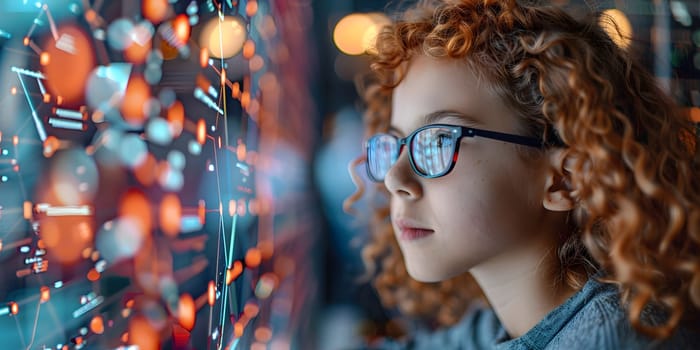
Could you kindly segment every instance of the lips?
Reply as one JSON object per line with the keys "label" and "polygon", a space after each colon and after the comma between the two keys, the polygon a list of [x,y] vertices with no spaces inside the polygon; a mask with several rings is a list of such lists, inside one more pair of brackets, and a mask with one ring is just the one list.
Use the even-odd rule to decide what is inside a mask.
{"label": "lips", "polygon": [[400,240],[409,241],[413,241],[421,239],[431,235],[435,233],[435,231],[427,228],[409,219],[401,218],[403,219],[397,219],[396,222],[399,232],[398,236]]}

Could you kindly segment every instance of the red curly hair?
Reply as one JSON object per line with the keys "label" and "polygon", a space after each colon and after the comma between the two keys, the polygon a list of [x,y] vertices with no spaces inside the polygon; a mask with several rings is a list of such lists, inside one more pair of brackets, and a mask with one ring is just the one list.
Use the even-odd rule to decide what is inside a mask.
{"label": "red curly hair", "polygon": [[[562,239],[558,252],[562,270],[561,282],[578,290],[595,271],[605,271],[604,281],[618,284],[632,325],[639,331],[657,338],[667,338],[681,323],[697,317],[700,306],[700,183],[693,177],[700,173],[695,159],[694,125],[655,83],[655,79],[629,53],[617,46],[600,26],[601,13],[576,20],[557,7],[522,3],[511,0],[447,0],[420,2],[379,34],[373,64],[374,78],[363,91],[367,105],[365,117],[367,135],[386,131],[390,123],[392,90],[401,82],[407,62],[418,55],[465,61],[522,118],[531,135],[546,140],[556,137],[565,144],[564,154],[572,161],[571,168],[555,170],[569,177],[577,205],[571,213],[571,233]],[[433,285],[409,279],[388,218],[389,212],[385,201],[377,209],[370,243],[363,250],[363,257],[384,305],[395,306],[409,314],[427,316],[443,325],[455,323],[480,291],[468,273]],[[664,324],[649,325],[641,321],[642,310],[652,304],[665,308],[669,316]],[[348,208],[368,191],[357,174],[352,173],[359,190],[344,203]],[[387,194],[381,183],[377,193]],[[360,157],[353,165],[363,163]]]}

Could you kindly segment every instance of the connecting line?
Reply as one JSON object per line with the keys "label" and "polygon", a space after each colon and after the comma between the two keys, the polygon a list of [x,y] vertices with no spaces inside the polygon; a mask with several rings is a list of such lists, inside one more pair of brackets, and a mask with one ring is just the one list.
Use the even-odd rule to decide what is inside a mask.
{"label": "connecting line", "polygon": [[23,332],[21,328],[17,317],[14,317],[18,332],[20,336],[20,339],[23,347],[24,345],[25,347],[26,343],[24,337]]}
{"label": "connecting line", "polygon": [[26,350],[30,350],[35,338],[38,324],[38,320],[40,311],[41,303],[42,305],[41,299],[37,307],[34,323],[32,334],[29,345],[27,346]]}
{"label": "connecting line", "polygon": [[12,71],[17,73],[26,99],[29,105],[35,125],[41,141],[44,142],[47,137],[46,132],[42,123],[30,98],[29,97],[29,93],[23,80],[22,75],[27,75],[33,77],[37,79],[46,79],[41,73],[33,72],[22,69],[15,67],[11,67]]}
{"label": "connecting line", "polygon": [[[227,273],[229,273],[228,270],[232,265],[234,244],[235,240],[235,232],[237,217],[238,215],[234,213],[231,230],[230,245],[228,254],[227,267]],[[223,341],[224,334],[225,318],[226,314],[223,310],[228,308],[228,304],[227,300],[228,296],[228,292],[230,287],[227,284],[224,288],[224,295],[222,305],[222,309],[220,327],[221,325],[221,340],[219,348],[223,345],[224,339]]]}

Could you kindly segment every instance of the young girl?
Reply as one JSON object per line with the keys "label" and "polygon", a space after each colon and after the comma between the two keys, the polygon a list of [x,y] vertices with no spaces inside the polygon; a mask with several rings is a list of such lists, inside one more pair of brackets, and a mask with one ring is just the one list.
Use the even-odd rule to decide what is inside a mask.
{"label": "young girl", "polygon": [[[698,164],[693,162],[695,147],[693,125],[655,84],[654,79],[600,28],[597,17],[578,22],[558,8],[503,0],[447,0],[420,3],[379,35],[373,68],[378,80],[366,90],[368,103],[366,155],[358,162],[365,163],[371,180],[388,196],[389,208],[379,208],[372,241],[362,252],[383,302],[411,314],[430,314],[442,324],[460,323],[431,334],[415,334],[408,340],[378,343],[378,348],[447,349],[637,349],[645,348],[700,349],[700,186]],[[353,174],[360,190],[345,204],[352,205],[366,190],[357,174]],[[484,295],[489,307],[478,306],[479,295]]]}

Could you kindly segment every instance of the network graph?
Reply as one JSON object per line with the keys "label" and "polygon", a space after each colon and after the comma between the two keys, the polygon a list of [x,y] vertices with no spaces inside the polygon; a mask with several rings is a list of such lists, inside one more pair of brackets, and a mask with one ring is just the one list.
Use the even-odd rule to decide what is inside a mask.
{"label": "network graph", "polygon": [[0,332],[6,349],[284,349],[298,347],[299,332],[315,290],[313,270],[298,263],[312,251],[314,232],[306,207],[312,204],[304,180],[308,152],[309,103],[302,93],[286,94],[287,88],[303,89],[307,78],[304,72],[305,30],[283,31],[309,14],[310,8],[271,1],[100,1],[17,1],[0,4],[0,84],[0,240]]}

